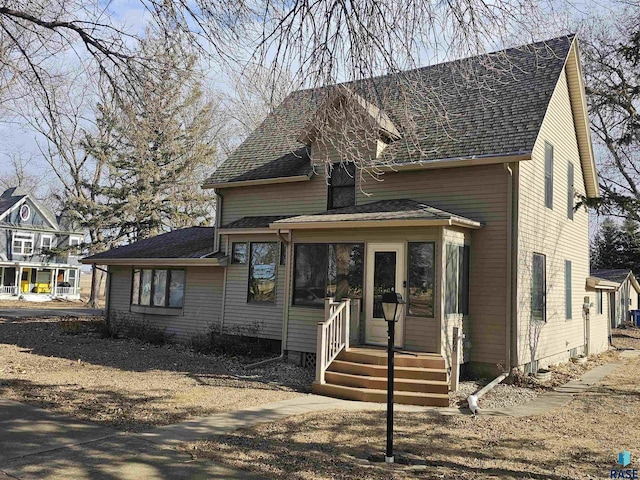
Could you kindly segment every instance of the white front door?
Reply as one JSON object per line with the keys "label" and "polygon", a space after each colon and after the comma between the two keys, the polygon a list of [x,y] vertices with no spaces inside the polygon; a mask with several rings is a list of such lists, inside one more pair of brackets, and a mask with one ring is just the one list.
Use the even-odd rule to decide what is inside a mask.
{"label": "white front door", "polygon": [[[381,299],[383,293],[392,292],[402,293],[404,298],[403,286],[404,272],[404,244],[367,244],[367,267],[365,291],[366,305],[366,333],[365,337],[366,343],[373,344],[386,345],[388,341],[388,327],[383,315]],[[396,324],[395,333],[395,346],[403,347],[403,333],[404,313]]]}

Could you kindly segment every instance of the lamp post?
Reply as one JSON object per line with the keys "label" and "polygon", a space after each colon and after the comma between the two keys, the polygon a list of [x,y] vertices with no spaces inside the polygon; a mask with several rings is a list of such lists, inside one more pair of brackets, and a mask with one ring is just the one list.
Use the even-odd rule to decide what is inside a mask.
{"label": "lamp post", "polygon": [[390,292],[382,295],[382,306],[384,318],[388,325],[388,360],[387,367],[388,373],[387,396],[387,438],[385,458],[385,463],[394,463],[393,446],[393,425],[394,379],[394,362],[395,324],[400,318],[404,302],[400,293]]}

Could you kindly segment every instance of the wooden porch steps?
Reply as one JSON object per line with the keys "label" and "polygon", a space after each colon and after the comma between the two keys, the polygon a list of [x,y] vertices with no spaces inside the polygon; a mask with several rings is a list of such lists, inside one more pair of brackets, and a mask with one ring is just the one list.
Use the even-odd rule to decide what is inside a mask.
{"label": "wooden porch steps", "polygon": [[[387,354],[385,349],[366,347],[354,347],[348,351],[342,351],[326,371],[324,384],[315,382],[312,388],[314,393],[345,399],[383,403],[386,402],[387,390]],[[449,406],[447,374],[444,360],[441,355],[421,353],[412,354],[396,353],[395,362],[394,399],[395,403],[429,406]]]}

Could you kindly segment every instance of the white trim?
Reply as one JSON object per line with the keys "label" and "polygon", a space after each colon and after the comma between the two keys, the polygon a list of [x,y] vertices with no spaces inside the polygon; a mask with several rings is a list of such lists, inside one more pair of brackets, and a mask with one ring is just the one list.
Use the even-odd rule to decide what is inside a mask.
{"label": "white trim", "polygon": [[[396,268],[395,291],[402,294],[404,300],[406,300],[406,294],[404,284],[406,277],[405,265],[406,261],[405,243],[368,243],[366,246],[366,269],[364,290],[365,306],[365,342],[369,344],[376,344],[385,345],[387,337],[387,328],[386,321],[382,320],[382,326],[379,320],[373,318],[373,303],[374,261],[376,252],[396,252]],[[404,346],[404,339],[405,311],[403,311],[401,318],[396,325],[395,346],[400,347]],[[381,326],[383,329],[383,334],[375,334],[371,332],[373,328],[380,330]]]}
{"label": "white trim", "polygon": [[44,248],[43,241],[46,237],[47,238],[50,240],[49,245],[50,246],[46,247],[47,249],[51,249],[53,246],[53,235],[49,234],[42,234],[40,238],[40,249],[42,249]]}
{"label": "white trim", "polygon": [[[236,229],[220,229],[219,232],[220,235],[241,235],[245,234],[249,235],[254,234],[278,234],[273,229],[267,228],[238,228]],[[287,231],[283,229],[282,231]]]}
{"label": "white trim", "polygon": [[4,212],[0,214],[0,220],[1,220],[12,212],[14,211],[26,201],[28,197],[26,196],[25,196],[15,204]]}
{"label": "white trim", "polygon": [[[32,256],[35,251],[34,238],[34,234],[25,233],[18,231],[14,231],[12,234],[11,245],[11,249],[12,255]],[[25,254],[24,247],[24,242],[31,242],[31,251]],[[20,236],[20,235],[24,237],[22,239],[18,239],[20,243],[20,253],[16,249],[16,236]]]}

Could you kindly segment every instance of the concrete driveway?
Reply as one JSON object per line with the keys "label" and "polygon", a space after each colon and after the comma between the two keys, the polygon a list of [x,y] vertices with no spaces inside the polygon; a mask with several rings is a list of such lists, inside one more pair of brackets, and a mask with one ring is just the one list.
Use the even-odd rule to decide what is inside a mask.
{"label": "concrete driveway", "polygon": [[188,455],[180,453],[168,447],[163,447],[137,436],[118,432],[110,428],[79,421],[75,419],[9,400],[0,399],[0,480],[11,478],[28,479],[102,479],[106,480],[123,479],[221,479],[260,478],[243,471],[230,468],[207,461],[195,461]]}
{"label": "concrete driveway", "polygon": [[18,308],[16,309],[0,309],[0,318],[12,319],[16,319],[38,317],[56,317],[69,316],[73,317],[94,316],[99,316],[104,314],[104,310],[100,309],[78,308]]}

